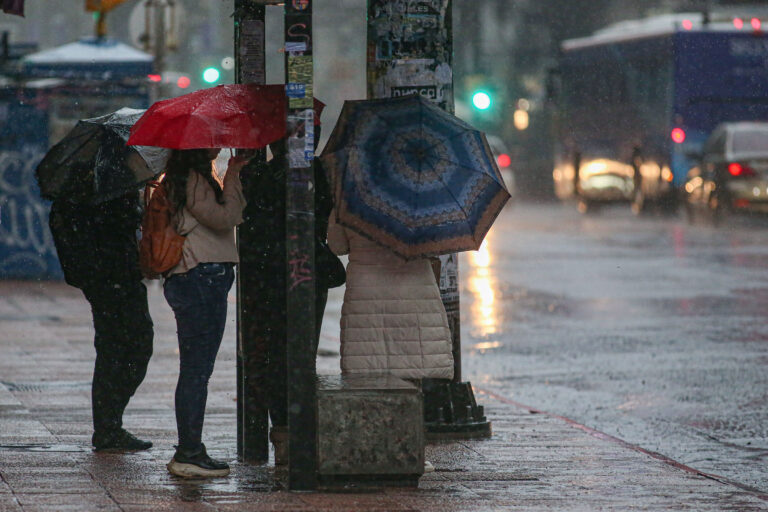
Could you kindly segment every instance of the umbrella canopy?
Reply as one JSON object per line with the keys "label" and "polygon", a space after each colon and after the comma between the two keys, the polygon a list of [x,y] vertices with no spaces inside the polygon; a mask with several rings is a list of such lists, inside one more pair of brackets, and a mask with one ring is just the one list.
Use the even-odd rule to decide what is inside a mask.
{"label": "umbrella canopy", "polygon": [[332,178],[335,193],[338,222],[387,247],[407,259],[478,249],[488,230],[510,196],[483,133],[417,95],[392,99],[347,101],[321,157]]}
{"label": "umbrella canopy", "polygon": [[170,150],[155,147],[125,146],[131,127],[146,110],[123,108],[113,113],[95,118],[82,120],[58,143],[50,149],[36,169],[36,174],[42,196],[47,199],[66,197],[84,201],[99,202],[118,197],[136,188],[140,184],[163,172]]}
{"label": "umbrella canopy", "polygon": [[279,85],[229,84],[197,91],[153,104],[132,129],[128,144],[149,145],[178,149],[215,148],[260,148],[285,136],[286,100],[284,87]]}
{"label": "umbrella canopy", "polygon": [[[132,129],[128,144],[149,145],[177,149],[215,148],[261,148],[284,137],[286,132],[287,99],[284,85],[227,84],[207,89],[203,89],[174,98],[160,101],[152,105]],[[315,125],[319,124],[320,115],[325,104],[314,98]]]}

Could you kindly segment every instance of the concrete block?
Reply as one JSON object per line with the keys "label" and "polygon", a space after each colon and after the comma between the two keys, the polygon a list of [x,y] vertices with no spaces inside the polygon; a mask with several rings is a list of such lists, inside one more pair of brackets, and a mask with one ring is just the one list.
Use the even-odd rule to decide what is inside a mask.
{"label": "concrete block", "polygon": [[328,484],[351,482],[366,482],[384,485],[416,485],[424,469],[424,447],[425,443],[422,394],[416,385],[388,374],[361,376],[338,376],[320,377],[318,387],[318,469],[321,483]]}

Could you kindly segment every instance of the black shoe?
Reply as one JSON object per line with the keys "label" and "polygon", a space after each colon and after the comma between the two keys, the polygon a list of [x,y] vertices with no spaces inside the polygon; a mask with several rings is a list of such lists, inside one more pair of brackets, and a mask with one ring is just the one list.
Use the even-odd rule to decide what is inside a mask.
{"label": "black shoe", "polygon": [[174,475],[187,478],[202,477],[220,477],[227,476],[230,471],[229,465],[222,461],[215,460],[208,456],[204,444],[201,448],[195,452],[189,452],[177,446],[175,455],[167,465],[168,471]]}
{"label": "black shoe", "polygon": [[117,452],[130,451],[147,450],[153,446],[152,442],[146,441],[139,439],[129,432],[123,429],[107,433],[93,433],[92,442],[95,451],[100,452]]}

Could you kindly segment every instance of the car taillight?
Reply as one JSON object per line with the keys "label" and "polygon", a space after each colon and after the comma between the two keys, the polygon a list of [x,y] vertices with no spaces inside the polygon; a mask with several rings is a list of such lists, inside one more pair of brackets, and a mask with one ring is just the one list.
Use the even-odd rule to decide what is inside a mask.
{"label": "car taillight", "polygon": [[511,158],[509,155],[505,154],[500,154],[497,158],[497,165],[501,168],[505,168],[510,166],[511,164]]}
{"label": "car taillight", "polygon": [[748,208],[750,205],[750,201],[745,199],[738,199],[734,201],[733,206],[736,208]]}
{"label": "car taillight", "polygon": [[735,162],[728,165],[728,170],[731,175],[735,177],[743,177],[754,176],[755,172],[748,166]]}

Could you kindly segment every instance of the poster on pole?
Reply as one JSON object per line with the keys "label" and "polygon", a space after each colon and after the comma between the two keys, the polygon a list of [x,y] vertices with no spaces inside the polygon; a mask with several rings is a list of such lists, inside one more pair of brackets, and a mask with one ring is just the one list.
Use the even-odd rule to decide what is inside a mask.
{"label": "poster on pole", "polygon": [[453,78],[450,35],[450,0],[370,0],[369,5],[368,42],[368,96],[372,98],[395,97],[418,93],[434,102],[447,111],[453,112]]}
{"label": "poster on pole", "polygon": [[[367,81],[369,98],[381,98],[396,97],[417,93],[433,102],[448,112],[454,113],[452,54],[452,31],[451,0],[368,0],[368,18]],[[451,322],[454,315],[458,323],[459,305],[458,270],[458,258],[455,254],[441,257],[442,267],[440,283],[441,295]],[[452,329],[453,336],[458,338],[458,329]]]}
{"label": "poster on pole", "polygon": [[240,83],[251,83],[262,84],[266,83],[265,58],[265,25],[263,20],[247,19],[241,22],[241,30],[239,42],[240,76]]}

